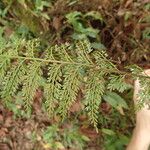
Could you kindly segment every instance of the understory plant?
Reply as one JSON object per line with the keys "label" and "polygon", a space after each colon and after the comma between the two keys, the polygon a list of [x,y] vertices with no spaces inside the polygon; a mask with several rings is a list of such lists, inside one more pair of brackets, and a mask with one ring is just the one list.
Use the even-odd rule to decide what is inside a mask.
{"label": "understory plant", "polygon": [[[108,58],[106,51],[100,50],[96,50],[92,49],[89,41],[85,40],[77,41],[73,44],[67,43],[59,45],[50,46],[46,48],[41,50],[41,44],[39,40],[35,39],[27,41],[23,39],[18,39],[6,41],[1,37],[0,46],[0,95],[3,103],[7,106],[11,100],[13,101],[18,92],[22,94],[23,105],[26,111],[31,111],[32,105],[34,101],[36,90],[40,88],[43,92],[43,103],[45,103],[46,109],[46,113],[47,111],[51,117],[55,113],[59,114],[63,120],[67,116],[70,108],[76,100],[78,94],[81,90],[84,96],[83,99],[84,108],[87,113],[92,124],[97,128],[98,119],[99,107],[103,98],[107,101],[111,103],[115,107],[119,106],[125,108],[127,107],[125,102],[121,99],[114,93],[111,91],[122,92],[130,87],[125,81],[127,77],[131,77],[135,78],[140,77],[143,87],[140,93],[141,100],[150,99],[149,78],[141,74],[141,69],[135,65],[126,67],[127,72],[119,70],[112,60]],[[115,98],[114,98],[112,102],[112,96],[119,100],[115,102]]]}

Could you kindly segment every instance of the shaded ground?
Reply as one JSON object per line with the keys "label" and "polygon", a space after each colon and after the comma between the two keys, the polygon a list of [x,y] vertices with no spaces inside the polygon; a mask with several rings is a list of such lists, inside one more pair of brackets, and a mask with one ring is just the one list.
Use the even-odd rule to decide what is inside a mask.
{"label": "shaded ground", "polygon": [[[30,119],[21,118],[19,119],[14,119],[13,113],[7,109],[5,109],[0,103],[0,150],[43,150],[47,149],[49,150],[53,150],[43,138],[43,130],[44,130],[48,127],[53,125],[54,123],[57,124],[57,117],[53,120],[48,118],[46,114],[45,114],[39,110],[38,109],[38,113],[34,112]],[[79,128],[78,132],[80,132],[82,136],[83,135],[84,135],[89,138],[88,141],[88,145],[85,146],[85,149],[94,150],[100,150],[100,145],[99,147],[100,141],[98,140],[99,136],[94,129],[86,125],[77,123],[80,128]],[[66,129],[70,130],[73,127],[71,122],[67,122],[62,124],[59,126],[59,134],[62,134]],[[61,147],[60,149],[65,150],[78,150],[78,148],[70,148],[72,147],[65,148]],[[64,142],[60,141],[61,139],[54,137],[53,141],[59,141],[63,143]],[[84,116],[80,116],[80,120],[84,121],[85,120]]]}

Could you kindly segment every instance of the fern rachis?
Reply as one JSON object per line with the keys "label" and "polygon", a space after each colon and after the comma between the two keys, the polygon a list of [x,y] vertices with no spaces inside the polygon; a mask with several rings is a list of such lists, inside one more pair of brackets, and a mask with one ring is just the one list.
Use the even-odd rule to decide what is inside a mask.
{"label": "fern rachis", "polygon": [[[9,96],[9,100],[19,91],[21,90],[26,109],[31,109],[32,104],[36,90],[40,87],[42,87],[44,92],[45,103],[47,110],[51,115],[57,107],[60,114],[63,118],[65,118],[69,109],[75,100],[79,90],[82,84],[86,85],[85,86],[85,91],[84,91],[86,103],[85,107],[91,121],[97,127],[99,108],[103,95],[106,89],[112,90],[116,90],[122,92],[128,88],[128,86],[125,82],[124,79],[129,73],[123,72],[117,69],[116,65],[112,63],[105,52],[100,50],[93,50],[90,45],[90,43],[86,40],[76,42],[73,47],[71,44],[63,44],[59,46],[58,45],[47,48],[44,52],[45,54],[40,57],[34,57],[36,56],[40,56],[37,48],[39,44],[38,40],[29,41],[21,40],[17,43],[15,48],[15,40],[12,44],[12,50],[10,42],[9,44],[8,42],[9,50],[7,48],[7,44],[0,54],[0,80],[4,80],[1,86],[1,96],[6,102]],[[149,87],[146,81],[150,81],[147,77],[144,84],[144,87]],[[130,74],[134,76],[138,76],[138,73],[132,72]],[[149,94],[150,89],[145,95]],[[45,84],[41,84],[41,80]],[[5,75],[7,76],[3,79]],[[86,78],[86,81],[83,80]]]}

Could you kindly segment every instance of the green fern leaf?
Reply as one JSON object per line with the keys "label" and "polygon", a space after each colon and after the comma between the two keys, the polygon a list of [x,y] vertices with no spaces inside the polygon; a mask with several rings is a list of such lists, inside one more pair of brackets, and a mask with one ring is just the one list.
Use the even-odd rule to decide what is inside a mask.
{"label": "green fern leaf", "polygon": [[85,97],[87,106],[86,108],[88,112],[89,117],[92,124],[94,124],[95,127],[97,127],[98,118],[98,114],[99,106],[101,102],[102,95],[104,94],[105,86],[105,81],[101,73],[93,72],[90,76],[87,83],[86,92]]}
{"label": "green fern leaf", "polygon": [[62,74],[61,69],[61,65],[57,64],[54,64],[50,66],[48,70],[49,70],[48,76],[49,75],[47,82],[47,84],[46,84],[44,89],[44,93],[46,100],[46,102],[45,102],[48,113],[51,115],[53,114],[55,106],[58,102],[57,100],[60,98],[61,89],[61,85],[60,83],[62,79],[61,80]]}
{"label": "green fern leaf", "polygon": [[19,85],[21,84],[23,80],[22,79],[25,74],[25,68],[23,64],[24,62],[24,60],[21,61],[17,64],[15,64],[11,66],[11,70],[7,72],[7,74],[5,78],[4,77],[3,87],[2,85],[3,89],[2,87],[1,97],[7,101],[10,99],[11,99],[12,95],[13,97],[14,95],[15,94],[17,90]]}
{"label": "green fern leaf", "polygon": [[36,91],[40,85],[42,78],[41,62],[34,61],[30,63],[27,67],[28,71],[27,69],[27,74],[23,82],[23,85],[22,94],[24,98],[26,111],[27,110],[30,110],[33,99]]}
{"label": "green fern leaf", "polygon": [[10,42],[6,43],[6,45],[1,48],[0,51],[0,81],[1,83],[5,75],[7,70],[9,69],[11,62],[11,57],[18,56],[18,50],[21,45],[22,47],[23,42],[26,42],[23,40],[15,40],[14,42]]}
{"label": "green fern leaf", "polygon": [[150,79],[146,79],[143,77],[141,77],[139,81],[140,83],[140,88],[141,86],[140,91],[137,96],[138,98],[139,96],[138,100],[139,99],[137,106],[138,110],[139,109],[146,105],[150,107],[149,101],[150,99]]}
{"label": "green fern leaf", "polygon": [[10,64],[10,59],[8,58],[4,58],[0,57],[0,81],[2,84],[2,81]]}
{"label": "green fern leaf", "polygon": [[123,75],[110,75],[109,80],[109,82],[107,86],[107,89],[111,90],[109,91],[116,90],[122,93],[123,92],[131,87],[130,85],[125,82],[125,76]]}
{"label": "green fern leaf", "polygon": [[64,74],[64,80],[62,92],[61,99],[60,97],[59,111],[63,119],[66,117],[67,113],[67,112],[72,104],[76,99],[77,94],[79,89],[80,84],[79,67],[80,66],[71,65],[67,65],[66,67],[65,65]]}
{"label": "green fern leaf", "polygon": [[76,51],[78,56],[78,61],[80,62],[88,64],[86,65],[92,64],[93,64],[93,63],[90,58],[88,54],[89,53],[94,50],[92,49],[89,41],[85,40],[84,41],[80,41],[76,42],[75,47],[76,47]]}
{"label": "green fern leaf", "polygon": [[30,41],[26,42],[25,48],[26,46],[26,54],[25,55],[29,57],[34,57],[35,53],[40,45],[40,43],[38,39],[34,39],[32,40],[28,40]]}
{"label": "green fern leaf", "polygon": [[57,45],[55,45],[55,51],[60,59],[63,61],[69,62],[73,62],[72,57],[71,59],[71,55],[69,55],[69,51],[71,50],[71,45],[67,43],[65,44],[63,44],[59,46]]}
{"label": "green fern leaf", "polygon": [[119,71],[118,70],[115,65],[111,62],[112,61],[107,58],[108,56],[106,52],[107,51],[100,50],[102,51],[97,51],[93,52],[93,55],[95,59],[97,65],[100,70],[104,70],[102,71],[106,74],[109,74],[115,71]]}
{"label": "green fern leaf", "polygon": [[[1,91],[0,96],[4,99],[11,99],[17,92],[21,91],[22,95],[24,99],[26,109],[30,109],[33,101],[36,90],[41,86],[44,90],[45,102],[47,110],[52,115],[57,105],[58,107],[58,112],[61,114],[62,118],[65,118],[70,107],[76,99],[83,78],[85,83],[85,89],[86,109],[88,113],[90,120],[94,125],[95,127],[97,126],[99,105],[100,105],[102,96],[104,93],[105,88],[109,89],[110,91],[115,90],[122,92],[130,87],[125,81],[126,73],[119,70],[117,68],[108,57],[106,52],[101,50],[93,50],[89,41],[88,40],[80,41],[76,42],[74,45],[70,44],[63,44],[59,46],[57,45],[49,47],[41,54],[40,47],[40,41],[35,39],[30,41],[26,41],[21,39],[14,39],[10,42],[6,42],[6,45],[2,45],[0,49],[0,82],[4,82],[0,85],[1,87]],[[150,99],[149,81],[142,79],[140,81],[142,87],[139,96],[143,103],[145,103],[145,99]],[[131,76],[135,79],[139,74],[141,78],[141,75],[141,70],[136,67],[130,67]],[[44,80],[44,84],[40,83]],[[46,77],[48,71],[48,77]]]}

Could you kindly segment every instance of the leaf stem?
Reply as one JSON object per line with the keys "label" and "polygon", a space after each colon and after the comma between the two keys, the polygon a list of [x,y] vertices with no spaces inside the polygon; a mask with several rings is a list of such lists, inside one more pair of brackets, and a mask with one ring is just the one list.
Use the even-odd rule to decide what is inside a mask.
{"label": "leaf stem", "polygon": [[[94,64],[79,63],[77,62],[61,61],[57,60],[47,59],[32,57],[15,56],[1,55],[0,55],[1,58],[5,58],[16,59],[22,59],[29,60],[38,61],[45,62],[50,63],[48,62],[53,63],[64,64],[77,65],[90,67],[95,68],[96,68],[98,67]],[[115,73],[125,75],[137,77],[142,77],[150,79],[150,76],[149,76],[134,74],[124,71],[118,70],[117,68],[111,69],[98,68],[98,70],[100,69],[102,71],[110,73]]]}

